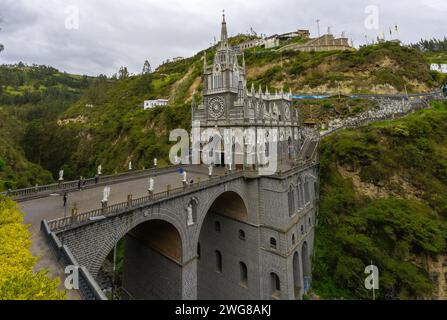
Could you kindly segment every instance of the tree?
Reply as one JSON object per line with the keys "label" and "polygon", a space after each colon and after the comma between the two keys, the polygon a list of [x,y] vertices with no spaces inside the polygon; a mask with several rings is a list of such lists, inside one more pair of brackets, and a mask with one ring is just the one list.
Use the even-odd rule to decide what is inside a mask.
{"label": "tree", "polygon": [[47,278],[46,271],[40,271],[34,274],[33,269],[38,259],[33,256],[29,250],[31,242],[30,238],[31,236],[27,225],[23,224],[23,214],[19,213],[18,205],[10,199],[0,195],[0,300],[57,300],[65,298],[65,293],[57,290],[60,280]]}
{"label": "tree", "polygon": [[147,74],[152,72],[151,66],[148,60],[146,60],[143,67],[142,74]]}
{"label": "tree", "polygon": [[120,80],[125,79],[129,77],[129,73],[127,67],[123,66],[122,66],[119,71],[118,77]]}

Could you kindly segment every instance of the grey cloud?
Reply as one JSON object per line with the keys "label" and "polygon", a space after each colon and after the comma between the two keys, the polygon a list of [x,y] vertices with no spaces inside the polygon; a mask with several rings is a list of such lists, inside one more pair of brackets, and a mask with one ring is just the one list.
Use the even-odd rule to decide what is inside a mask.
{"label": "grey cloud", "polygon": [[[140,72],[144,61],[148,59],[154,67],[169,58],[176,56],[190,56],[208,46],[219,33],[222,8],[226,8],[229,34],[246,33],[251,27],[259,33],[270,34],[285,32],[304,27],[316,35],[316,18],[320,19],[322,33],[330,26],[334,34],[340,35],[343,30],[357,45],[363,43],[366,34],[371,38],[382,32],[387,33],[389,27],[398,24],[400,28],[399,37],[406,42],[414,42],[423,37],[443,37],[447,28],[445,17],[447,6],[444,0],[398,0],[394,1],[380,0],[248,0],[244,1],[228,0],[209,1],[205,0],[89,0],[0,0],[0,15],[3,19],[0,43],[5,44],[5,51],[0,54],[0,63],[15,63],[19,61],[51,65],[68,72],[95,75],[102,73],[110,75],[116,72],[121,65],[127,65],[131,72]],[[365,30],[365,6],[373,4],[380,8],[381,30]],[[66,16],[64,12],[68,5],[78,6],[80,13],[80,30],[67,30],[64,26]]]}

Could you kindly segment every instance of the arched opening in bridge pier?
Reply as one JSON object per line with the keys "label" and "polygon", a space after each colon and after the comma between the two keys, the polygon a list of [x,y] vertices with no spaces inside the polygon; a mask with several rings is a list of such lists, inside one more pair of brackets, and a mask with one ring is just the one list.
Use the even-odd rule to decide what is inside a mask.
{"label": "arched opening in bridge pier", "polygon": [[295,252],[293,259],[293,269],[294,285],[294,289],[295,299],[297,300],[301,298],[300,294],[301,288],[301,275],[300,271],[299,254],[298,252]]}
{"label": "arched opening in bridge pier", "polygon": [[[162,220],[150,220],[137,226],[126,234],[119,242],[117,251],[116,278],[116,293],[115,298],[121,299],[142,300],[176,300],[182,298],[182,244],[180,235],[176,228],[171,224]],[[109,277],[114,273],[110,271],[113,265],[113,249],[102,268],[102,273],[104,273],[104,269],[108,269]]]}
{"label": "arched opening in bridge pier", "polygon": [[302,262],[303,280],[303,290],[304,294],[308,294],[307,293],[310,288],[311,280],[311,272],[310,259],[308,250],[308,246],[307,242],[304,242],[302,248],[302,252],[301,258]]}
{"label": "arched opening in bridge pier", "polygon": [[[244,200],[237,193],[230,191],[219,195],[209,209],[202,226],[199,239],[201,250],[201,256],[197,266],[198,287],[197,287],[198,299],[246,299],[255,298],[252,293],[256,291],[256,285],[251,277],[257,271],[253,269],[258,267],[258,252],[255,248],[256,242],[250,240],[257,238],[256,228],[252,227],[248,224],[248,212]],[[244,281],[241,281],[241,261],[244,262],[243,271]],[[216,252],[220,252],[218,261],[216,261]],[[215,227],[218,222],[219,232]],[[244,237],[240,236],[243,229]]]}

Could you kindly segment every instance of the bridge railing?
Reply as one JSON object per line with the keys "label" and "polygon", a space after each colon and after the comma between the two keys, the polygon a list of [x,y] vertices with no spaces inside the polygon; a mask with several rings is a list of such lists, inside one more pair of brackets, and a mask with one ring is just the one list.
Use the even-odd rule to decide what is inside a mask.
{"label": "bridge railing", "polygon": [[50,227],[46,220],[43,220],[41,224],[41,230],[50,246],[55,253],[61,265],[65,267],[68,266],[72,266],[77,268],[79,277],[79,291],[84,299],[89,300],[107,300],[107,298],[103,292],[89,272],[86,267],[80,266],[68,247],[63,245],[55,233],[51,231]]}
{"label": "bridge railing", "polygon": [[[77,189],[79,185],[79,179],[74,181],[70,181],[26,188],[6,191],[0,193],[0,194],[16,198],[23,198],[32,197],[41,194],[45,194],[53,192],[62,192]],[[164,168],[156,168],[119,173],[113,175],[99,176],[98,184],[108,183],[114,181],[118,181],[140,176],[148,175],[156,173],[160,173],[172,171],[180,167],[181,166],[171,166]],[[95,178],[89,178],[81,181],[81,187],[86,188],[97,185]]]}
{"label": "bridge railing", "polygon": [[61,231],[67,228],[74,227],[86,222],[101,219],[111,215],[123,213],[133,209],[148,205],[155,202],[177,196],[182,194],[191,193],[201,189],[227,182],[241,177],[245,174],[241,171],[237,171],[225,175],[212,177],[211,179],[204,181],[199,181],[189,185],[157,193],[128,201],[115,204],[105,207],[89,211],[63,218],[52,220],[47,222],[50,230],[53,232]]}

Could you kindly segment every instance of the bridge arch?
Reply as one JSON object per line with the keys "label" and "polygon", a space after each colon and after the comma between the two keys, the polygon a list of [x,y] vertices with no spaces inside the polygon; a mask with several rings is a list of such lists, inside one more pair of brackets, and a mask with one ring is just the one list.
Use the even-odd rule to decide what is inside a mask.
{"label": "bridge arch", "polygon": [[[198,227],[194,236],[193,243],[193,250],[195,253],[200,235],[204,222],[207,217],[209,212],[223,202],[226,206],[229,203],[225,203],[224,199],[231,201],[232,200],[236,200],[237,206],[245,210],[244,214],[239,217],[242,220],[246,222],[249,218],[249,206],[244,197],[241,191],[236,188],[229,188],[223,191],[219,190],[212,195],[206,203],[202,203],[201,210],[198,219],[197,223]],[[217,213],[237,219],[237,217],[226,214],[221,212],[217,212]]]}
{"label": "bridge arch", "polygon": [[[238,191],[234,189],[216,193],[212,196],[204,207],[201,217],[200,229],[197,231],[195,245],[200,247],[201,256],[197,263],[197,293],[198,299],[246,299],[250,297],[253,286],[249,279],[251,275],[246,272],[246,281],[241,281],[241,260],[246,271],[255,267],[248,262],[256,260],[249,256],[246,238],[254,237],[254,232],[247,223],[249,218],[248,213],[248,208],[244,199]],[[216,290],[216,288],[224,288],[229,286],[230,290]],[[228,292],[232,292],[232,296],[228,296]],[[243,229],[244,237],[240,236]],[[215,228],[217,222],[220,228]],[[218,251],[218,259],[215,258]]]}
{"label": "bridge arch", "polygon": [[174,227],[179,234],[182,247],[182,260],[186,260],[188,256],[189,241],[187,235],[186,230],[182,222],[177,219],[177,214],[165,209],[161,209],[157,212],[152,212],[153,210],[149,209],[145,209],[142,214],[135,215],[135,218],[131,219],[129,223],[118,223],[118,227],[115,232],[109,233],[102,249],[94,259],[96,262],[89,270],[92,275],[96,276],[100,268],[111,251],[114,249],[115,243],[122,239],[131,231],[140,225],[153,220],[160,220],[170,224]]}
{"label": "bridge arch", "polygon": [[112,232],[106,234],[106,239],[102,240],[101,250],[95,252],[96,256],[92,259],[94,262],[89,269],[98,282],[103,281],[103,287],[112,288],[112,278],[113,254],[115,243],[119,244],[117,248],[117,266],[123,268],[118,268],[116,285],[120,288],[121,298],[127,299],[175,300],[187,298],[190,293],[194,298],[194,293],[186,292],[187,286],[184,279],[184,273],[190,254],[189,250],[190,244],[187,234],[186,226],[179,216],[169,210],[158,207],[138,210],[127,216],[124,221],[118,217],[114,224],[117,228]]}

